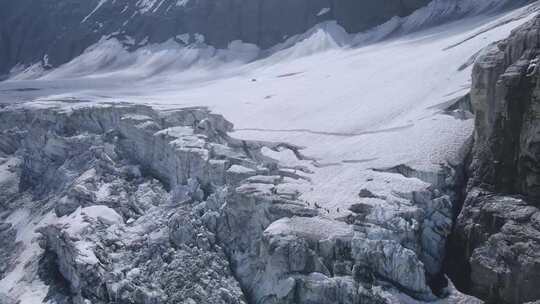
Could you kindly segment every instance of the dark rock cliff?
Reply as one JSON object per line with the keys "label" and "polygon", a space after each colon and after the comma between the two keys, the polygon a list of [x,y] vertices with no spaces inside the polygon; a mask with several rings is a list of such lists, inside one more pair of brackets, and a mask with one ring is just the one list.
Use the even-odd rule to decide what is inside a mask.
{"label": "dark rock cliff", "polygon": [[487,54],[478,61],[473,72],[472,102],[476,112],[476,140],[473,183],[500,192],[524,195],[537,202],[540,197],[540,106],[539,98],[540,86],[537,67],[540,50],[540,19],[537,18],[513,31],[510,37],[487,50]]}
{"label": "dark rock cliff", "polygon": [[493,45],[479,58],[473,70],[471,100],[476,116],[475,143],[470,171],[471,176],[463,209],[457,220],[455,231],[451,244],[451,254],[457,264],[452,275],[461,288],[491,303],[522,303],[540,299],[540,227],[540,32],[540,16],[514,30],[509,38]]}
{"label": "dark rock cliff", "polygon": [[134,48],[145,43],[162,42],[183,34],[190,34],[189,39],[193,41],[196,34],[202,34],[208,44],[218,47],[225,47],[230,41],[237,40],[256,44],[265,49],[284,40],[288,36],[302,33],[321,21],[335,20],[347,30],[351,32],[357,32],[382,23],[394,16],[403,16],[430,2],[430,0],[390,0],[386,1],[372,0],[361,1],[353,0],[168,0],[135,1],[131,0],[64,0],[60,1],[52,0],[0,0],[0,75],[5,74],[17,64],[28,65],[42,60],[45,65],[57,66],[80,54],[83,50],[104,36],[133,37]]}

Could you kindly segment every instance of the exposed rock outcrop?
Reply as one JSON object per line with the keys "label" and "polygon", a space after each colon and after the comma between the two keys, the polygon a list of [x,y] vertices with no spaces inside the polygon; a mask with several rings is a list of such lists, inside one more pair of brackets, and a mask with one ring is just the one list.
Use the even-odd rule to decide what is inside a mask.
{"label": "exposed rock outcrop", "polygon": [[[463,285],[470,287],[469,292],[494,303],[522,303],[540,298],[540,292],[537,287],[540,277],[540,209],[531,205],[522,198],[490,193],[474,187],[469,193],[464,209],[458,219],[455,243],[460,253],[466,255],[469,267],[459,267],[467,277],[461,278]],[[470,273],[465,272],[469,268]]]}
{"label": "exposed rock outcrop", "polygon": [[538,129],[540,125],[538,95],[539,90],[538,73],[538,61],[540,37],[540,20],[536,18],[515,30],[508,39],[491,46],[477,62],[473,71],[473,84],[471,92],[471,98],[476,116],[475,146],[472,183],[476,185],[484,185],[499,192],[522,194],[536,200],[540,199],[540,153],[538,149],[540,140]]}
{"label": "exposed rock outcrop", "polygon": [[540,238],[538,222],[540,191],[540,104],[539,100],[540,86],[539,62],[540,58],[540,17],[536,17],[512,32],[510,37],[489,47],[478,59],[473,70],[473,80],[470,99],[476,115],[475,128],[475,141],[466,200],[457,221],[450,251],[455,263],[453,275],[461,288],[493,303],[522,303],[539,299],[540,295],[537,286],[540,281]]}

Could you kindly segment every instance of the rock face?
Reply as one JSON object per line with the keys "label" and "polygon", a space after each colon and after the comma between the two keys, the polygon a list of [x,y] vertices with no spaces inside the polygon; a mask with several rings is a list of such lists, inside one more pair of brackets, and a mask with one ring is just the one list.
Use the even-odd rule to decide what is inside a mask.
{"label": "rock face", "polygon": [[534,20],[515,30],[508,39],[490,47],[484,56],[478,60],[473,72],[473,86],[471,92],[471,100],[476,114],[475,155],[473,166],[473,184],[483,184],[504,193],[522,194],[533,200],[540,200],[540,157],[539,116],[540,106],[538,100],[539,85],[537,72],[540,25],[539,18]]}
{"label": "rock face", "polygon": [[117,37],[132,49],[148,43],[157,43],[172,39],[185,43],[200,41],[203,36],[206,43],[219,48],[226,47],[229,42],[237,40],[256,44],[263,48],[272,46],[295,34],[301,34],[321,21],[336,20],[349,32],[357,32],[382,23],[395,16],[404,16],[427,4],[431,0],[394,0],[381,2],[377,0],[360,1],[350,0],[296,0],[292,1],[236,0],[167,0],[163,1],[99,0],[84,1],[80,0],[42,1],[23,0],[19,1],[6,0],[1,2],[2,10],[0,14],[0,75],[6,74],[17,64],[28,65],[41,61],[45,67],[57,66],[72,59],[104,36]]}
{"label": "rock face", "polygon": [[540,103],[540,76],[538,64],[540,60],[540,18],[536,18],[514,30],[509,38],[489,47],[478,60],[473,70],[473,81],[471,93],[471,100],[476,116],[475,142],[467,197],[462,211],[458,218],[450,252],[459,264],[453,269],[462,269],[461,273],[455,273],[459,286],[486,300],[498,303],[521,303],[540,299],[540,294],[537,285],[540,280],[540,234],[538,222],[540,197]]}
{"label": "rock face", "polygon": [[467,267],[459,267],[459,271],[465,271],[468,267],[469,273],[461,278],[462,284],[469,287],[468,291],[477,296],[496,303],[522,303],[540,298],[540,292],[537,287],[540,277],[540,209],[531,205],[522,198],[495,194],[475,187],[469,192],[464,209],[458,219],[456,227],[458,237],[454,240],[461,254],[465,254]]}

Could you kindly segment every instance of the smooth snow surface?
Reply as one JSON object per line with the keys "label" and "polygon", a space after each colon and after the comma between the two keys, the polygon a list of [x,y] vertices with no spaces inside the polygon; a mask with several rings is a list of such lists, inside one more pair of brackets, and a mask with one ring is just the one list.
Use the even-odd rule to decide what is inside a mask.
{"label": "smooth snow surface", "polygon": [[[460,159],[460,149],[472,132],[472,120],[461,120],[443,113],[444,108],[467,93],[470,85],[471,57],[493,42],[507,37],[512,29],[530,19],[536,11],[536,3],[499,16],[475,16],[475,12],[490,9],[495,1],[463,1],[457,6],[444,1],[436,1],[407,18],[396,18],[370,32],[350,36],[334,22],[325,23],[270,50],[262,51],[252,45],[234,41],[227,50],[217,50],[202,44],[183,48],[172,41],[159,45],[151,45],[129,54],[117,40],[103,40],[78,58],[52,71],[37,75],[23,73],[0,85],[0,101],[6,103],[30,101],[33,106],[77,106],[73,101],[142,103],[165,109],[205,105],[234,123],[236,131],[233,135],[242,138],[289,142],[306,148],[303,153],[317,160],[299,162],[287,152],[268,154],[288,164],[309,166],[311,187],[303,190],[303,198],[333,208],[352,200],[376,173],[372,169],[381,169],[404,164],[421,171],[437,172],[442,164]],[[456,10],[469,10],[461,20],[370,44],[374,37],[384,37],[397,21],[403,30],[428,25],[442,16],[456,16]],[[41,76],[36,80],[16,80],[30,76]],[[414,184],[407,182],[408,187],[417,188]]]}

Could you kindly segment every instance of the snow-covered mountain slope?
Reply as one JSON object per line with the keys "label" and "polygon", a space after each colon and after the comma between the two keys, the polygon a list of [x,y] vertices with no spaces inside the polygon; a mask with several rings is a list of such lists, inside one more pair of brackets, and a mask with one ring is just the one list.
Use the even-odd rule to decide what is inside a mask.
{"label": "snow-covered mountain slope", "polygon": [[0,6],[0,78],[17,65],[25,66],[39,62],[45,67],[56,67],[80,55],[83,50],[100,40],[104,36],[114,36],[126,41],[126,46],[133,50],[148,43],[161,43],[173,38],[180,43],[188,43],[203,39],[209,44],[218,47],[225,47],[229,42],[239,39],[266,48],[281,42],[291,36],[302,33],[318,23],[328,20],[336,20],[349,31],[358,32],[382,23],[395,16],[406,16],[418,8],[427,4],[430,0],[388,0],[383,3],[377,0],[356,1],[352,0],[297,0],[293,1],[233,0],[184,0],[91,0],[83,1],[77,0],[47,1],[21,0],[17,1],[1,0]]}
{"label": "snow-covered mountain slope", "polygon": [[[345,303],[350,298],[390,303],[428,301],[455,303],[467,298],[450,288],[450,296],[441,291],[436,282],[442,274],[446,238],[450,232],[466,152],[473,129],[472,114],[468,112],[471,66],[485,47],[508,36],[511,30],[537,15],[538,3],[486,16],[496,1],[460,1],[460,7],[438,0],[407,18],[392,20],[371,31],[350,35],[335,22],[325,22],[268,50],[236,41],[226,49],[217,49],[200,42],[185,48],[172,41],[150,45],[128,52],[123,41],[105,38],[71,61],[53,70],[25,70],[0,85],[4,133],[0,140],[0,184],[5,188],[7,207],[0,209],[4,225],[0,231],[20,242],[5,259],[13,263],[0,282],[0,291],[21,304],[41,302],[52,289],[38,272],[43,251],[33,238],[40,236],[43,247],[56,255],[58,267],[78,302],[86,299],[101,303],[123,290],[126,303],[138,294],[127,287],[132,286],[148,301],[172,301],[164,286],[179,280],[174,272],[155,285],[139,278],[166,272],[156,259],[141,266],[133,253],[143,246],[145,256],[155,248],[173,246],[172,252],[157,250],[168,263],[181,263],[180,255],[220,260],[211,268],[219,275],[213,286],[202,284],[174,296],[191,298],[209,292],[203,304],[221,296],[223,303],[274,303]],[[74,232],[64,225],[67,217],[75,219],[67,225],[95,225],[95,229]],[[92,205],[106,205],[100,220],[93,212]],[[434,22],[445,16],[462,19],[434,26]],[[233,123],[234,129],[224,120],[199,107],[206,108]],[[212,272],[200,274],[203,282],[212,278]],[[22,193],[12,190],[19,177]],[[104,282],[97,291],[91,291],[95,282]]]}
{"label": "snow-covered mountain slope", "polygon": [[469,15],[522,5],[531,0],[436,0],[388,0],[383,2],[376,0],[297,0],[293,1],[233,0],[210,1],[204,0],[179,1],[175,0],[150,1],[116,0],[62,1],[4,0],[0,2],[0,80],[14,70],[36,64],[46,69],[56,67],[69,61],[81,54],[84,50],[106,36],[113,36],[122,41],[125,47],[134,50],[147,45],[173,40],[181,44],[188,44],[203,40],[214,47],[223,48],[236,39],[255,44],[265,49],[282,42],[294,35],[300,34],[317,24],[325,21],[334,20],[348,32],[356,33],[384,23],[394,17],[393,22],[399,24],[399,19],[429,4],[430,14],[416,18],[412,25],[420,27]]}

